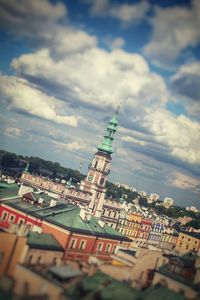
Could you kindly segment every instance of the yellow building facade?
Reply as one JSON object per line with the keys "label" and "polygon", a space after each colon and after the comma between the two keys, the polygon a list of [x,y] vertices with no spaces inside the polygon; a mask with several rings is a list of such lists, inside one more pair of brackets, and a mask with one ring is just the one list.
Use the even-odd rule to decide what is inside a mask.
{"label": "yellow building facade", "polygon": [[199,250],[200,246],[200,235],[199,233],[189,232],[180,232],[179,237],[178,237],[175,249],[178,253],[183,254],[189,252],[196,252]]}

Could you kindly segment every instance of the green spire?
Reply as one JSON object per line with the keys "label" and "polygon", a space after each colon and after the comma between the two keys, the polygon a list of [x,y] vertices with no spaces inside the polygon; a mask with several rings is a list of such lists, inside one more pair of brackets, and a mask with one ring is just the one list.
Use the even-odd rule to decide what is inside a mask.
{"label": "green spire", "polygon": [[25,172],[29,172],[29,163],[28,161],[24,170]]}
{"label": "green spire", "polygon": [[119,199],[120,203],[123,203],[126,199],[126,195],[123,193],[121,197]]}
{"label": "green spire", "polygon": [[117,129],[117,127],[119,123],[117,119],[118,112],[119,108],[118,108],[115,114],[111,119],[108,124],[104,138],[102,142],[98,145],[97,149],[104,152],[111,154],[115,151],[113,149],[112,146],[112,141],[113,143],[115,133]]}
{"label": "green spire", "polygon": [[71,187],[73,182],[72,181],[72,177],[67,181],[66,185],[67,187]]}

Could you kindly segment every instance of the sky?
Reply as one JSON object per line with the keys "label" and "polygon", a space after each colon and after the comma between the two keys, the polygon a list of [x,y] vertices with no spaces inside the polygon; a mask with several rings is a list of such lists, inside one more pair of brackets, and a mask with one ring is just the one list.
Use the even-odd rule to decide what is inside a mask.
{"label": "sky", "polygon": [[137,1],[87,0],[61,1],[39,0],[0,0],[0,102],[1,108],[0,117],[0,148],[19,154],[35,156],[59,162],[64,166],[76,169],[83,163],[82,172],[86,174],[88,165],[103,137],[107,123],[120,103],[119,122],[120,124],[113,143],[115,148],[109,180],[127,184],[148,193],[159,193],[161,201],[165,197],[172,197],[176,204],[182,206],[194,205],[200,208],[200,105],[200,1],[146,0]]}

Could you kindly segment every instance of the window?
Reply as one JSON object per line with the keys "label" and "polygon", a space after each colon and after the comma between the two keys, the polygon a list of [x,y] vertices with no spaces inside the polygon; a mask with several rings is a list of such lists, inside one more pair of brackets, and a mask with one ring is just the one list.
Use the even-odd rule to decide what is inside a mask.
{"label": "window", "polygon": [[80,242],[79,249],[84,250],[86,245],[86,241],[85,240],[81,240]]}
{"label": "window", "polygon": [[39,256],[37,260],[37,263],[40,264],[41,262],[41,256]]}
{"label": "window", "polygon": [[96,161],[94,167],[95,168],[97,168],[98,162],[99,161]]}
{"label": "window", "polygon": [[99,242],[97,247],[97,251],[100,251],[98,252],[102,251],[103,247],[103,243]]}
{"label": "window", "polygon": [[32,259],[32,255],[30,255],[28,259],[28,264],[31,264]]}
{"label": "window", "polygon": [[57,258],[55,256],[53,259],[53,265],[56,265],[57,262]]}
{"label": "window", "polygon": [[9,220],[9,222],[14,222],[15,218],[15,215],[10,215]]}
{"label": "window", "polygon": [[2,219],[5,221],[7,219],[8,213],[4,211],[2,215]]}
{"label": "window", "polygon": [[182,236],[182,239],[184,239],[184,236]]}
{"label": "window", "polygon": [[69,248],[74,249],[76,245],[77,239],[71,239],[69,246]]}
{"label": "window", "polygon": [[186,245],[186,249],[190,248],[189,247],[189,245]]}
{"label": "window", "polygon": [[104,178],[101,178],[100,181],[100,185],[103,185],[104,183]]}
{"label": "window", "polygon": [[105,252],[106,251],[108,254],[110,252],[112,244],[111,246],[111,244],[107,244]]}
{"label": "window", "polygon": [[113,248],[112,252],[115,253],[115,252],[117,245],[114,245]]}
{"label": "window", "polygon": [[188,238],[188,241],[190,241],[190,238]]}
{"label": "window", "polygon": [[20,226],[24,223],[24,219],[20,218],[19,217],[18,223]]}

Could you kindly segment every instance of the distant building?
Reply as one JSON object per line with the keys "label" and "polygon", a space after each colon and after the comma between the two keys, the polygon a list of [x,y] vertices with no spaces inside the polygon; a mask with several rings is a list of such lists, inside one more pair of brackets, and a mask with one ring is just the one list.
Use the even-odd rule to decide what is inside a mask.
{"label": "distant building", "polygon": [[165,197],[163,201],[163,205],[165,208],[169,208],[170,207],[174,204],[174,200],[172,198],[166,197]]}
{"label": "distant building", "polygon": [[148,199],[148,202],[157,202],[155,201],[159,200],[159,195],[155,193],[151,193]]}
{"label": "distant building", "polygon": [[188,211],[197,212],[200,211],[194,206],[189,206],[191,207],[186,207],[187,212]]}
{"label": "distant building", "polygon": [[141,197],[146,197],[147,195],[148,194],[144,191],[140,191],[139,194]]}

